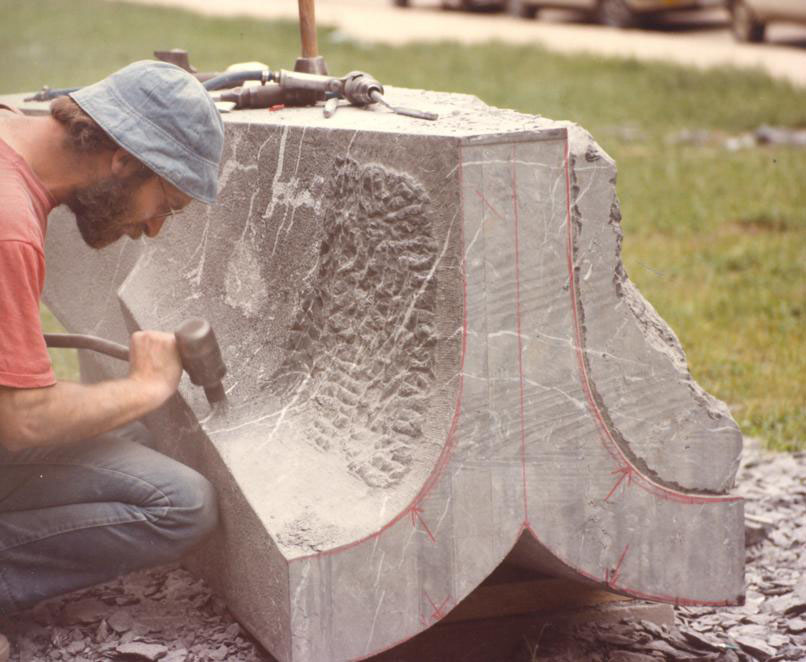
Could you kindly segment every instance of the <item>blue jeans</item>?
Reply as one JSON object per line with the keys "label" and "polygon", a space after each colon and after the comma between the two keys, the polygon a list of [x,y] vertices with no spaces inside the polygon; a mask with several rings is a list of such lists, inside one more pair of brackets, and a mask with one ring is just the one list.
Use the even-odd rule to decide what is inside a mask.
{"label": "blue jeans", "polygon": [[24,609],[46,598],[99,583],[128,572],[176,560],[215,528],[217,521],[216,498],[211,484],[195,471],[143,445],[145,427],[138,424],[74,445],[33,449],[12,453],[0,448],[0,616]]}

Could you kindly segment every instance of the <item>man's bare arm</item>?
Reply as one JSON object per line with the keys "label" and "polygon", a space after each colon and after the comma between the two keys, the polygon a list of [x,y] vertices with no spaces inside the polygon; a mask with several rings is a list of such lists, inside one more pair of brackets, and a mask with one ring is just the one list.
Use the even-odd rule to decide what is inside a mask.
{"label": "man's bare arm", "polygon": [[10,450],[56,444],[66,444],[103,433],[132,421],[161,406],[175,391],[178,385],[182,369],[173,334],[149,331],[133,333],[131,340],[129,376],[125,378],[88,385],[60,381],[51,387],[28,389],[0,387],[0,444]]}

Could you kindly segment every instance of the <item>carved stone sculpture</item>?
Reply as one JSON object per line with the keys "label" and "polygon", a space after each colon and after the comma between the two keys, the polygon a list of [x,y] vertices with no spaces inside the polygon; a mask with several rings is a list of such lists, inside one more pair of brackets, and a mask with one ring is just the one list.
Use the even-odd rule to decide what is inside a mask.
{"label": "carved stone sculpture", "polygon": [[[726,408],[694,383],[675,335],[629,282],[620,261],[621,228],[613,162],[579,126],[488,107],[472,97],[388,89],[391,102],[436,111],[442,119],[431,123],[375,111],[344,108],[328,121],[317,108],[237,112],[226,116],[227,140],[219,203],[209,209],[193,204],[156,242],[125,242],[97,255],[82,247],[69,218],[52,218],[49,232],[47,301],[68,329],[125,340],[134,328],[172,329],[192,314],[211,320],[228,364],[229,412],[210,415],[201,394],[183,382],[181,395],[147,421],[163,450],[207,474],[218,488],[224,525],[193,561],[246,627],[281,661],[356,660],[396,645],[435,623],[484,580],[504,558],[633,596],[682,604],[734,605],[743,594],[743,506],[731,495],[742,439]],[[109,359],[82,357],[87,376],[122,370]]]}

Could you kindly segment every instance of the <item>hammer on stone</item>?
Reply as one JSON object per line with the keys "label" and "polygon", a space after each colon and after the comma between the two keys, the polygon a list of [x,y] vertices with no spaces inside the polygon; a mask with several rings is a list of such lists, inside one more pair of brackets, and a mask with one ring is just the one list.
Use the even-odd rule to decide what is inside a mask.
{"label": "hammer on stone", "polygon": [[323,75],[327,75],[327,68],[324,59],[318,52],[318,46],[316,30],[315,9],[315,0],[298,0],[298,9],[302,56],[296,60],[294,71]]}
{"label": "hammer on stone", "polygon": [[[208,401],[211,405],[226,402],[226,395],[221,381],[227,372],[215,334],[209,322],[200,318],[192,318],[185,321],[175,332],[178,349],[184,370],[189,374],[192,384],[203,387]],[[44,334],[47,346],[53,348],[89,349],[122,360],[129,360],[129,347],[95,336],[76,334]]]}

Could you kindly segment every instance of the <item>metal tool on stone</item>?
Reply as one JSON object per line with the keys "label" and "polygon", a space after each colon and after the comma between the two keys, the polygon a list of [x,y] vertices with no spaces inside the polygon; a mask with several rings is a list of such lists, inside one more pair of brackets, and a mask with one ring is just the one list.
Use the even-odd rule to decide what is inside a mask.
{"label": "metal tool on stone", "polygon": [[[215,101],[234,103],[236,109],[271,108],[275,106],[310,106],[324,101],[323,113],[326,118],[332,117],[343,99],[353,106],[364,107],[377,103],[398,114],[431,121],[439,119],[435,113],[391,105],[384,97],[384,89],[380,82],[366,72],[354,71],[342,77],[329,76],[324,59],[318,52],[314,0],[298,0],[300,33],[302,56],[296,59],[294,70],[253,69],[218,73],[198,73],[190,63],[187,51],[180,49],[154,51],[154,55],[159,59],[177,65],[197,77],[209,92],[226,90],[213,97]],[[24,101],[47,101],[81,88],[65,88],[51,89],[46,86]],[[260,81],[260,86],[241,86],[248,81]]]}
{"label": "metal tool on stone", "polygon": [[433,113],[389,105],[383,96],[384,89],[380,82],[366,72],[354,71],[342,77],[328,76],[323,56],[319,55],[316,32],[314,0],[298,0],[302,57],[297,59],[294,70],[233,72],[208,80],[204,84],[208,90],[217,90],[251,80],[260,80],[261,86],[244,87],[220,94],[216,100],[234,103],[236,109],[253,108],[270,108],[276,105],[298,106],[315,104],[324,101],[323,113],[326,118],[332,117],[339,107],[339,100],[344,99],[352,106],[363,107],[378,103],[399,114],[426,120],[435,120],[439,117]]}
{"label": "metal tool on stone", "polygon": [[[215,334],[209,322],[199,318],[192,318],[185,321],[175,332],[176,341],[183,368],[188,374],[192,383],[203,388],[208,401],[212,405],[226,401],[226,395],[221,381],[227,372]],[[94,336],[78,334],[44,334],[47,346],[53,348],[66,348],[92,350],[125,361],[129,360],[129,348],[124,345],[105,339]]]}
{"label": "metal tool on stone", "polygon": [[363,107],[378,103],[398,114],[432,121],[438,119],[438,114],[404,107],[393,106],[385,98],[383,85],[367,72],[353,71],[342,77],[337,77],[286,70],[274,71],[273,70],[234,72],[228,82],[223,79],[226,75],[209,80],[205,85],[209,90],[217,89],[227,82],[234,84],[248,80],[262,80],[262,86],[246,87],[221,93],[216,100],[236,103],[236,108],[266,108],[277,104],[292,105],[311,105],[309,100],[326,99],[323,110],[325,117],[332,117],[342,99],[354,106]]}
{"label": "metal tool on stone", "polygon": [[384,97],[384,89],[380,82],[366,72],[354,71],[340,79],[336,79],[338,83],[326,82],[328,90],[327,94],[331,95],[325,104],[324,113],[326,118],[332,116],[338,108],[338,98],[344,98],[353,106],[364,107],[374,103],[379,103],[395,113],[421,119],[432,120],[438,119],[438,114],[402,107],[396,107],[389,104]]}
{"label": "metal tool on stone", "polygon": [[295,71],[322,75],[327,75],[327,67],[323,58],[318,52],[315,15],[315,0],[298,0],[298,8],[302,56],[295,61]]}

